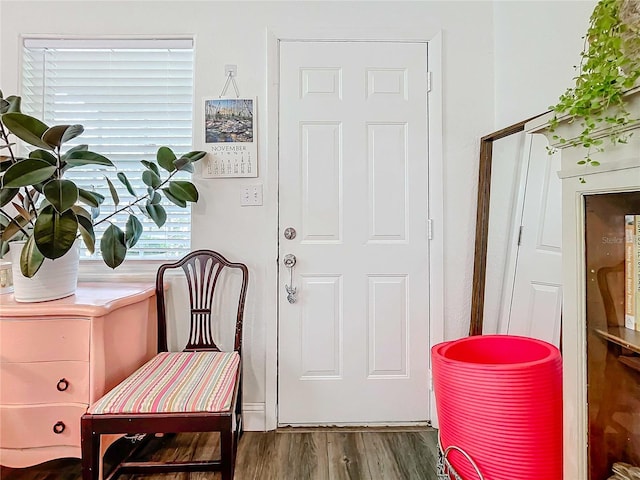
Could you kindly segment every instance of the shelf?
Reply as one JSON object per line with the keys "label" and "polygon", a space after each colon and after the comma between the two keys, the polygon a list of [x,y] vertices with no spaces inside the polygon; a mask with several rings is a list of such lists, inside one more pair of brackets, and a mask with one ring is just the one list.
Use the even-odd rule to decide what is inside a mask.
{"label": "shelf", "polygon": [[623,327],[609,327],[606,331],[599,329],[595,330],[598,334],[608,341],[612,342],[631,350],[636,353],[640,353],[640,332]]}
{"label": "shelf", "polygon": [[632,356],[628,356],[622,355],[618,357],[618,359],[621,363],[627,366],[632,369],[640,372],[640,357]]}

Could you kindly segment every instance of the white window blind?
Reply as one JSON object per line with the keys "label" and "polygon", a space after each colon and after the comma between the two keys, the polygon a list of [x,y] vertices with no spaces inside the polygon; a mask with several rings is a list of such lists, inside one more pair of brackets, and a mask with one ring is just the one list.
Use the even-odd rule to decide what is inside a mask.
{"label": "white window blind", "polygon": [[[193,64],[193,43],[192,39],[89,40],[25,39],[23,56],[22,111],[41,119],[49,126],[57,124],[82,124],[86,131],[68,145],[89,144],[89,149],[104,155],[116,164],[117,170],[125,172],[138,196],[147,191],[140,174],[145,170],[140,160],[154,160],[159,146],[169,146],[178,155],[192,150]],[[134,206],[135,212],[143,224],[144,232],[138,242],[127,254],[127,259],[163,259],[180,257],[190,250],[191,211],[164,200],[163,205],[167,212],[167,222],[160,229]],[[116,169],[88,166],[70,169],[65,175],[83,188],[93,189],[106,197],[101,209],[102,214],[115,211],[104,175],[108,176],[116,187],[121,200],[120,205],[132,198],[116,177]],[[115,222],[123,228],[129,213],[123,212]],[[97,239],[108,225],[103,223],[95,228]],[[84,258],[101,258],[98,251],[91,257],[87,251],[83,251]]]}

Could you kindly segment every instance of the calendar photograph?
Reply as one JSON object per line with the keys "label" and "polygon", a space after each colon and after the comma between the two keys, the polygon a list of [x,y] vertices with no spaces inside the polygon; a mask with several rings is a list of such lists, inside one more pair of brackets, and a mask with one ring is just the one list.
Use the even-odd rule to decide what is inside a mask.
{"label": "calendar photograph", "polygon": [[206,143],[237,142],[245,143],[253,141],[253,99],[241,99],[223,99],[207,100],[205,103],[205,133]]}
{"label": "calendar photograph", "polygon": [[205,101],[204,117],[205,141],[208,145],[211,153],[208,157],[208,161],[203,173],[204,178],[231,177],[257,177],[257,149],[255,139],[255,98],[245,98],[227,99],[220,98]]}

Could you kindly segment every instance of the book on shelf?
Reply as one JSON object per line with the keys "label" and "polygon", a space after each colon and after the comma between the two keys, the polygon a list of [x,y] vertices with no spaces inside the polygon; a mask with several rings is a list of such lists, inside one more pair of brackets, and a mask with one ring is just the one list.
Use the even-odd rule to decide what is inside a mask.
{"label": "book on shelf", "polygon": [[635,313],[635,324],[636,330],[640,330],[640,214],[636,214],[634,217],[634,247],[633,251],[634,259],[634,291]]}
{"label": "book on shelf", "polygon": [[625,225],[625,282],[625,328],[635,329],[635,296],[633,292],[635,270],[634,265],[633,258],[635,234],[635,216],[630,214],[626,214],[624,219]]}
{"label": "book on shelf", "polygon": [[640,331],[640,214],[626,214],[624,219],[625,227],[625,283],[625,327]]}

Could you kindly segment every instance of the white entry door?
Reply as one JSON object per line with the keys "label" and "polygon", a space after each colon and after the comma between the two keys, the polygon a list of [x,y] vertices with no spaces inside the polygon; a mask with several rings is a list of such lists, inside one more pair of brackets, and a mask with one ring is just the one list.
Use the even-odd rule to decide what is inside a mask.
{"label": "white entry door", "polygon": [[528,152],[529,157],[526,175],[526,190],[522,212],[521,228],[512,295],[506,296],[510,301],[503,317],[507,319],[506,333],[535,337],[559,346],[560,338],[562,299],[562,268],[561,245],[562,233],[561,202],[561,182],[557,175],[560,165],[560,154],[550,156],[546,149],[547,141],[543,135],[528,135]]}
{"label": "white entry door", "polygon": [[[427,104],[427,45],[423,43],[345,42],[306,42],[284,41],[280,43],[279,174],[279,315],[278,420],[280,425],[325,424],[365,424],[427,421],[429,413],[429,316]],[[296,263],[291,269],[282,264],[286,255],[295,255]],[[285,233],[287,228],[296,229],[295,239]],[[297,290],[288,296],[285,285]]]}

